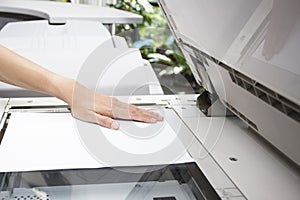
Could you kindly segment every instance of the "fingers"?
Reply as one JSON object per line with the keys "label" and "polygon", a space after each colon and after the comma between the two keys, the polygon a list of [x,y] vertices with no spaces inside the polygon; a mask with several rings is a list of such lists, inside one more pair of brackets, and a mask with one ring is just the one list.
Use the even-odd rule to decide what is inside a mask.
{"label": "fingers", "polygon": [[149,111],[151,115],[151,117],[157,119],[159,121],[163,121],[164,118],[159,114],[151,111]]}
{"label": "fingers", "polygon": [[[162,121],[163,117],[160,115],[156,113],[122,102],[115,98],[97,94],[95,97],[96,99],[96,103],[94,107],[94,112],[99,115],[99,119],[97,119],[97,123],[98,123],[103,126],[106,127],[110,128],[112,123],[113,118],[126,119],[140,121],[150,123],[154,123],[158,121]],[[118,125],[114,124],[115,129],[118,129]],[[106,118],[104,120],[104,117],[108,117]]]}
{"label": "fingers", "polygon": [[104,127],[116,130],[118,130],[120,126],[118,122],[109,117],[103,116],[99,114],[96,114],[96,120],[97,124],[98,124]]}
{"label": "fingers", "polygon": [[139,108],[135,106],[130,105],[129,107],[129,111],[130,119],[134,120],[141,121],[149,123],[156,123],[158,121],[162,121],[163,119],[163,117],[157,113],[150,111],[145,109]]}
{"label": "fingers", "polygon": [[[148,111],[150,110],[143,109],[133,105],[122,102],[117,100],[113,100],[112,109],[112,117],[114,118],[127,119],[145,122],[150,123],[154,123],[158,121],[162,121],[163,119],[164,118],[160,115],[154,112]],[[100,114],[107,115],[104,113],[98,113]]]}

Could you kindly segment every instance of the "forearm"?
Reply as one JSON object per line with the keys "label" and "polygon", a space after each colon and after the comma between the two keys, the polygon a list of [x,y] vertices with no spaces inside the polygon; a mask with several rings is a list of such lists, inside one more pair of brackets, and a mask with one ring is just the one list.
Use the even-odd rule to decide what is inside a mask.
{"label": "forearm", "polygon": [[61,99],[70,103],[73,87],[74,81],[69,79],[64,78],[43,68],[40,66],[18,55],[4,47],[0,45],[0,81],[1,81],[17,86],[37,91],[61,98]]}

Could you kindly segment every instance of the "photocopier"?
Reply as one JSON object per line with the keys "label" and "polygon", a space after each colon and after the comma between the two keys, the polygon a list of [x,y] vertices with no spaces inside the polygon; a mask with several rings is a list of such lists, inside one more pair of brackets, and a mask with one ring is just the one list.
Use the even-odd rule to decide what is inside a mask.
{"label": "photocopier", "polygon": [[[56,73],[75,79],[87,87],[103,94],[114,96],[121,100],[162,114],[165,120],[152,125],[133,121],[119,120],[121,127],[118,132],[72,118],[68,106],[61,100],[38,93],[4,84],[0,85],[0,190],[0,200],[25,199],[53,200],[104,199],[185,200],[189,199],[256,200],[281,199],[296,200],[300,199],[300,71],[300,55],[300,2],[296,0],[242,0],[238,1],[194,0],[158,0],[159,5],[168,22],[169,27],[196,80],[206,90],[199,94],[183,94],[165,95],[148,61],[143,60],[138,49],[129,48],[124,38],[110,34],[100,17],[77,16],[81,5],[60,7],[63,3],[53,2],[2,0],[0,4],[0,19],[17,16],[17,20],[6,24],[0,31],[0,44]],[[51,22],[51,15],[64,16],[64,21]],[[87,15],[95,8],[82,5]],[[139,20],[138,16],[131,16],[126,19]],[[111,16],[112,23],[119,23]],[[130,20],[123,23],[138,23]]]}

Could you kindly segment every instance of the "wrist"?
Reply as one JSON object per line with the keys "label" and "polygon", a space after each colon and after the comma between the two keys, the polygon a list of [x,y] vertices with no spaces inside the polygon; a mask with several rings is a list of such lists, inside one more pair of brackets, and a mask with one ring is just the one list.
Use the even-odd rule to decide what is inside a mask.
{"label": "wrist", "polygon": [[76,82],[75,80],[59,76],[55,76],[52,80],[53,80],[52,82],[53,88],[52,95],[64,101],[71,106],[72,104],[72,100],[74,88]]}

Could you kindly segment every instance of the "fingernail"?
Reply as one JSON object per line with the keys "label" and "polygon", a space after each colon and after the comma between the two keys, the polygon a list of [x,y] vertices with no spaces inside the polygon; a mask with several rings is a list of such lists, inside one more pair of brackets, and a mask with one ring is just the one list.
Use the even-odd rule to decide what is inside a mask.
{"label": "fingernail", "polygon": [[158,121],[154,118],[151,118],[150,121],[150,123],[156,123]]}
{"label": "fingernail", "polygon": [[112,129],[117,130],[119,129],[119,123],[115,121],[113,121],[113,123],[111,125]]}

